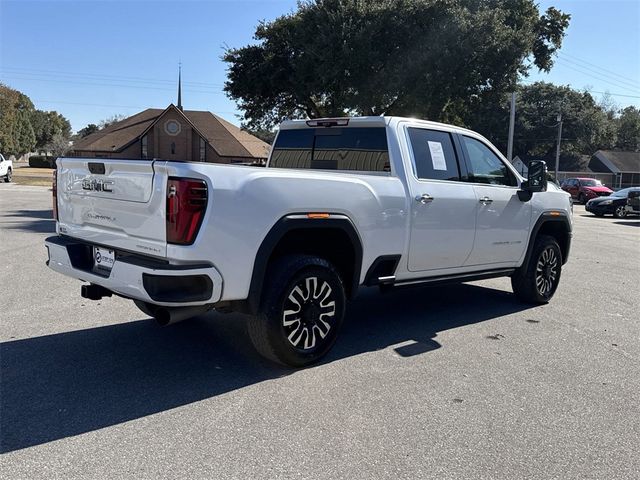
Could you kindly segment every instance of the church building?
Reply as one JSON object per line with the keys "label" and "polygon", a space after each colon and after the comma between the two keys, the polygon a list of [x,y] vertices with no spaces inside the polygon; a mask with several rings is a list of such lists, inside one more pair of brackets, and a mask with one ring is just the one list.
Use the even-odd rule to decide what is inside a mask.
{"label": "church building", "polygon": [[244,131],[218,116],[208,111],[183,110],[181,98],[181,75],[179,75],[178,86],[178,105],[171,104],[165,110],[150,108],[100,130],[75,142],[67,156],[106,158],[133,159],[154,159],[192,161],[220,163],[239,163],[262,164],[268,156],[270,145]]}

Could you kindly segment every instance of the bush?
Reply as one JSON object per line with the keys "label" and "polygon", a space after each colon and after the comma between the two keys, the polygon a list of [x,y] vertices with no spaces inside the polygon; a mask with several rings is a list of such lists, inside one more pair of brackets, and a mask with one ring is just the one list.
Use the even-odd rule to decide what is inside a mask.
{"label": "bush", "polygon": [[36,168],[55,168],[55,162],[57,157],[40,155],[36,155],[29,157],[29,166]]}

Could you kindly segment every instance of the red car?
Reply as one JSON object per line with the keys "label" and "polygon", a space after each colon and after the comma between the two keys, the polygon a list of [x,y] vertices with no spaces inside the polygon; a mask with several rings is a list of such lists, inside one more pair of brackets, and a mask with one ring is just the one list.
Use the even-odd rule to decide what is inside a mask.
{"label": "red car", "polygon": [[584,204],[590,199],[603,196],[609,196],[613,191],[609,188],[603,185],[600,180],[589,178],[570,178],[563,181],[561,185],[561,188],[571,194],[571,197],[579,202]]}

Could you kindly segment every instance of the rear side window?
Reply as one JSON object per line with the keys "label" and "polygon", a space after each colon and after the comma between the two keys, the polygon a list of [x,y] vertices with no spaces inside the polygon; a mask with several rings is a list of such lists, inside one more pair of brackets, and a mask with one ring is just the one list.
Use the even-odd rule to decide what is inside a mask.
{"label": "rear side window", "polygon": [[460,174],[458,162],[451,135],[447,132],[415,128],[408,129],[411,146],[415,160],[416,174],[418,178],[423,179],[447,180],[460,181]]}
{"label": "rear side window", "polygon": [[335,128],[311,128],[283,130],[278,135],[270,160],[269,167],[276,168],[342,170],[382,172],[389,172],[390,168],[386,132],[385,127],[349,128]]}

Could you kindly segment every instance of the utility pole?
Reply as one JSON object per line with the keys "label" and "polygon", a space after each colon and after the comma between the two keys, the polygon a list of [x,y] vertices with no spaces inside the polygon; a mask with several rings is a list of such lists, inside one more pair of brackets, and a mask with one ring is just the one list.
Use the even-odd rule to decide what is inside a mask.
{"label": "utility pole", "polygon": [[558,181],[559,160],[560,156],[560,150],[562,131],[562,113],[560,112],[557,116],[558,126],[558,130],[557,145],[555,163],[555,180]]}
{"label": "utility pole", "polygon": [[510,117],[509,128],[508,142],[507,153],[507,159],[512,163],[513,143],[514,134],[515,116],[515,106],[516,94],[514,90],[511,95]]}

